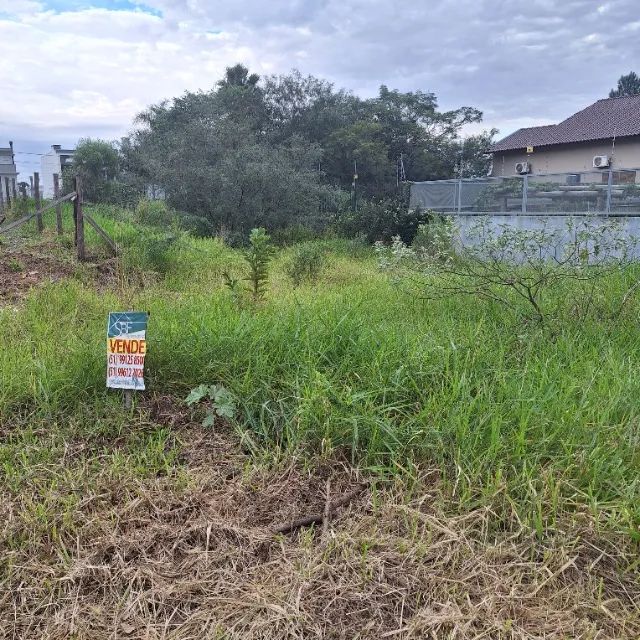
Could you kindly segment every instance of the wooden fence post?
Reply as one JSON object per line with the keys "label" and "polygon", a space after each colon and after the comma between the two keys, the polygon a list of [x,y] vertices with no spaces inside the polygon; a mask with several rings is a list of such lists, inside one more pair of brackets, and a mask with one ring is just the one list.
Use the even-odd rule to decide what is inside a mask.
{"label": "wooden fence post", "polygon": [[11,201],[10,188],[9,178],[5,176],[5,185],[6,201],[8,209],[11,205]]}
{"label": "wooden fence post", "polygon": [[36,217],[38,233],[39,231],[41,234],[44,229],[43,219],[41,210],[41,203],[39,181],[39,173],[34,171],[34,193],[36,212]]}
{"label": "wooden fence post", "polygon": [[12,180],[12,192],[14,201],[18,202],[17,201],[17,193],[16,180],[14,177]]}
{"label": "wooden fence post", "polygon": [[[56,208],[56,222],[58,236],[63,234],[62,215],[62,205],[57,203]],[[56,173],[53,174],[54,198],[55,200],[59,199],[60,195],[59,182],[59,175]]]}
{"label": "wooden fence post", "polygon": [[29,176],[30,185],[29,196],[29,197],[33,197],[34,195],[34,189],[33,176]]}
{"label": "wooden fence post", "polygon": [[76,197],[74,201],[74,216],[76,232],[76,239],[77,257],[79,261],[84,261],[86,257],[85,250],[84,223],[82,204],[82,181],[80,176],[75,176],[75,187]]}

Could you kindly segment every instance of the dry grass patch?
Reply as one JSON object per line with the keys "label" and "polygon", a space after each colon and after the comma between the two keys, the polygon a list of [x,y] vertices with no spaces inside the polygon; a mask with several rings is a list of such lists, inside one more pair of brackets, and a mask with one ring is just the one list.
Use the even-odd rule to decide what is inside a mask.
{"label": "dry grass patch", "polygon": [[[189,412],[166,397],[158,397],[144,407],[145,416],[153,422],[170,426],[178,443],[175,470],[148,478],[119,476],[105,465],[93,465],[90,456],[80,462],[86,479],[73,486],[76,497],[65,516],[72,526],[51,514],[44,527],[33,527],[33,513],[24,504],[43,504],[70,491],[63,476],[31,496],[4,492],[1,529],[0,638],[76,639],[299,638],[585,638],[638,638],[640,634],[640,588],[636,550],[626,539],[598,530],[591,516],[579,515],[559,525],[540,543],[529,530],[499,529],[500,519],[486,508],[452,516],[445,513],[436,473],[425,473],[417,483],[381,484],[343,463],[324,461],[273,468],[257,467],[223,426],[207,431],[193,423]],[[335,499],[363,484],[363,492],[335,512],[324,538],[318,528],[302,528],[287,536],[272,533],[281,525],[304,515],[324,512],[328,479]]]}

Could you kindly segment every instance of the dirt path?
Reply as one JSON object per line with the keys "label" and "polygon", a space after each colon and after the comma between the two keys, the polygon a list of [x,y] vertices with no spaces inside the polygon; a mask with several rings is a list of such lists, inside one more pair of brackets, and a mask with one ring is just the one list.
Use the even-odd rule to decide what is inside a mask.
{"label": "dirt path", "polygon": [[59,248],[49,244],[30,247],[15,241],[0,246],[0,303],[13,303],[24,298],[32,287],[45,283],[54,282],[72,275],[75,266],[69,259],[63,259],[59,254]]}

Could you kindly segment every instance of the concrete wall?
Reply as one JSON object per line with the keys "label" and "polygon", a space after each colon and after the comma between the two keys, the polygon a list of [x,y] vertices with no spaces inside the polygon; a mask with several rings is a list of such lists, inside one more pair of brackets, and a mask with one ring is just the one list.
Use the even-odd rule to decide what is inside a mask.
{"label": "concrete wall", "polygon": [[[593,172],[594,176],[586,176],[582,181],[587,182],[591,181],[600,182],[601,171],[593,169],[592,160],[595,155],[612,155],[612,140],[606,140],[601,142],[583,143],[534,148],[534,153],[529,155],[524,151],[499,152],[494,154],[492,176],[514,176],[516,163],[526,161],[531,162],[533,175],[552,173]],[[640,169],[640,138],[616,140],[613,165],[614,170],[627,169]],[[636,177],[636,182],[640,183],[640,170]]]}
{"label": "concrete wall", "polygon": [[[506,226],[524,230],[539,230],[544,229],[549,232],[562,231],[567,244],[576,242],[575,233],[576,222],[580,228],[579,220],[582,216],[558,215],[512,214],[491,214],[484,216],[472,215],[464,214],[450,214],[459,232],[459,236],[463,244],[467,246],[479,245],[481,241],[476,234],[470,233],[477,224],[481,218],[486,218],[489,226],[496,235],[500,235],[502,227]],[[614,216],[621,226],[620,233],[630,238],[628,255],[640,261],[640,217],[634,216]],[[611,220],[608,216],[591,215],[583,217],[596,227]]]}

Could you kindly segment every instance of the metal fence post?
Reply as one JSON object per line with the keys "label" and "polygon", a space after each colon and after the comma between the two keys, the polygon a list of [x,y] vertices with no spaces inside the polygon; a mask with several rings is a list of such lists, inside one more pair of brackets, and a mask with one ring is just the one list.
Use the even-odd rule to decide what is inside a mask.
{"label": "metal fence post", "polygon": [[610,215],[611,209],[612,192],[613,180],[613,172],[611,166],[608,173],[607,193],[606,202],[606,213]]}
{"label": "metal fence post", "polygon": [[459,216],[461,214],[462,204],[462,178],[460,178],[458,184],[458,197],[457,210]]}
{"label": "metal fence post", "polygon": [[527,209],[528,187],[528,174],[525,174],[523,178],[522,194],[521,211],[523,214],[527,214]]}

